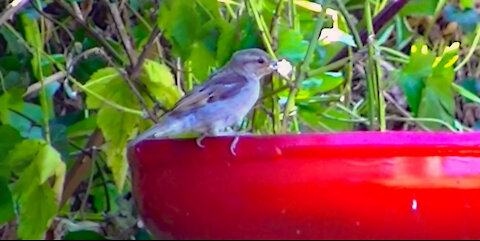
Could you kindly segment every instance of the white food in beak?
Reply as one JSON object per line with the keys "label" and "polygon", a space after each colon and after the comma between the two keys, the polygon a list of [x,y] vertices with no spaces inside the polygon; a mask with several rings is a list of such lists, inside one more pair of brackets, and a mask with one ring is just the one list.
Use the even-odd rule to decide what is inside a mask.
{"label": "white food in beak", "polygon": [[293,69],[293,67],[290,62],[285,59],[283,59],[277,62],[277,66],[276,70],[278,74],[282,76],[282,77],[289,78],[290,75]]}

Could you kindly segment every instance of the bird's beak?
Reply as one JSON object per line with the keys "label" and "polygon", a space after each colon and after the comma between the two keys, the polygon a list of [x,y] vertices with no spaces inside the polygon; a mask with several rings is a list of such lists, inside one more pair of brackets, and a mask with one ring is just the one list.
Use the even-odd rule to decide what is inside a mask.
{"label": "bird's beak", "polygon": [[269,67],[273,70],[274,70],[274,71],[278,69],[278,62],[274,60],[273,59]]}

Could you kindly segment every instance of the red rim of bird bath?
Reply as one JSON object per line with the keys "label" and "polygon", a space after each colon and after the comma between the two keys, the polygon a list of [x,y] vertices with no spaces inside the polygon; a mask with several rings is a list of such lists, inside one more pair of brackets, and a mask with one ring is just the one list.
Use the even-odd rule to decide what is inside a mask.
{"label": "red rim of bird bath", "polygon": [[480,134],[473,133],[365,132],[350,133],[285,135],[279,136],[241,136],[233,156],[229,148],[234,137],[206,138],[203,142],[206,148],[197,147],[194,140],[146,140],[129,149],[128,154],[131,169],[134,195],[142,218],[149,229],[157,238],[190,239],[418,239],[444,238],[455,239],[480,239]]}

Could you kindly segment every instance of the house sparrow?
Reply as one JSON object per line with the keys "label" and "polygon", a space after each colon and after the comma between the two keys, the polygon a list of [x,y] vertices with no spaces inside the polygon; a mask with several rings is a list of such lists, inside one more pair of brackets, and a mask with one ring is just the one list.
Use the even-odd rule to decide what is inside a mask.
{"label": "house sparrow", "polygon": [[[248,49],[238,51],[234,54],[228,64],[210,76],[207,80],[180,99],[176,105],[168,112],[163,116],[162,121],[140,135],[130,143],[130,146],[135,145],[141,141],[153,137],[155,138],[164,137],[186,133],[196,133],[200,135],[197,139],[197,145],[202,147],[201,140],[207,136],[216,136],[229,127],[239,122],[245,117],[255,104],[259,97],[261,88],[260,83],[260,79],[276,70],[276,66],[277,62],[272,60],[268,54],[262,50],[258,49]],[[231,147],[232,154],[237,140],[239,139],[235,139]]]}

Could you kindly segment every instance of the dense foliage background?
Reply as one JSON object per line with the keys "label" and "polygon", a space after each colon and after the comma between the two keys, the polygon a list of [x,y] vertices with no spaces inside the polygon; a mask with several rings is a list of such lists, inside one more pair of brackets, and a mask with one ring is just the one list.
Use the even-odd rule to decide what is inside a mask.
{"label": "dense foliage background", "polygon": [[315,1],[297,0],[62,0],[0,0],[0,168],[0,239],[63,239],[98,238],[150,239],[137,217],[131,195],[125,148],[127,141],[150,126],[184,94],[218,68],[225,64],[236,50],[253,47],[263,48],[273,56],[290,60],[296,68],[290,80],[273,76],[264,81],[263,96],[253,112],[239,128],[259,134],[268,134],[370,130],[474,131],[479,125],[480,116],[478,43],[480,39],[479,16],[474,0],[449,1],[445,0],[319,0]]}

